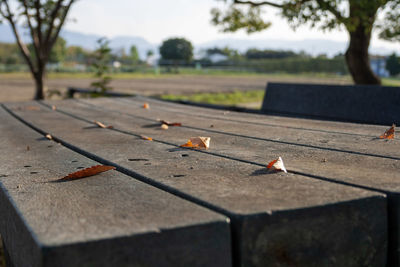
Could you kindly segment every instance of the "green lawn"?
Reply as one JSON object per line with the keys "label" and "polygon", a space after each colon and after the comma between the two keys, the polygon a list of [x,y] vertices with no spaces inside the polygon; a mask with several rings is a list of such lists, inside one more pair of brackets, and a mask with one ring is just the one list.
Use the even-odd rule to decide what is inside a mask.
{"label": "green lawn", "polygon": [[[287,79],[294,80],[306,78],[327,79],[331,79],[340,81],[347,80],[350,82],[350,78],[347,74],[346,76],[327,73],[301,73],[297,74],[283,73],[262,73],[242,71],[235,71],[211,69],[202,69],[198,70],[191,68],[184,68],[179,70],[179,73],[165,73],[167,72],[155,73],[154,71],[138,72],[117,72],[108,74],[114,79],[123,79],[146,78],[174,77],[195,75],[216,76],[224,76],[257,77],[265,77],[273,79],[280,79],[284,80]],[[74,78],[78,79],[85,78],[93,78],[94,74],[90,72],[50,72],[46,75],[50,79]],[[0,78],[31,78],[31,74],[28,72],[13,72],[9,73],[0,73]]]}
{"label": "green lawn", "polygon": [[160,98],[166,100],[171,100],[175,101],[180,100],[184,100],[194,102],[222,105],[235,106],[247,103],[261,102],[264,96],[265,90],[253,90],[249,91],[239,91],[224,93],[199,93],[188,95],[173,95],[169,94],[165,95],[161,95]]}
{"label": "green lawn", "polygon": [[[168,94],[159,96],[161,99],[168,100],[177,101],[182,100],[194,102],[211,104],[233,106],[245,106],[249,103],[259,103],[261,105],[264,96],[265,90],[254,90],[250,91],[239,91],[224,93],[198,93],[187,95]],[[400,86],[400,79],[388,78],[381,79],[384,86]],[[307,76],[292,75],[286,74],[287,78],[291,79],[294,78],[305,77]],[[284,79],[284,75],[278,77]]]}

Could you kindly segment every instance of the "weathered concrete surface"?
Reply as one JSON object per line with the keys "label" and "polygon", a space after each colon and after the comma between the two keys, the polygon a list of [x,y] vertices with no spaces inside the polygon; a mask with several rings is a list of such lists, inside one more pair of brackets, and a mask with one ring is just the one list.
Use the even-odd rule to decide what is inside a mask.
{"label": "weathered concrete surface", "polygon": [[84,179],[61,183],[52,182],[82,167],[87,167],[98,164],[91,160],[45,138],[18,121],[1,108],[0,113],[0,162],[0,231],[15,266],[180,266],[231,266],[231,248],[229,223],[226,217],[194,204],[131,178],[116,171],[110,171]]}
{"label": "weathered concrete surface", "polygon": [[[158,105],[149,104],[152,108],[148,110],[138,109],[141,100],[134,105],[118,100],[101,99],[94,101],[88,100],[82,101],[105,108],[103,112],[91,106],[84,107],[85,103],[78,104],[66,103],[62,106],[70,112],[76,110],[88,117],[95,118],[99,116],[105,120],[110,119],[108,113],[113,110],[117,111],[118,116],[114,115],[115,126],[127,131],[142,133],[163,141],[178,144],[187,136],[207,135],[212,137],[212,148],[210,152],[230,157],[266,165],[268,160],[280,156],[284,159],[287,169],[292,171],[352,184],[357,186],[373,188],[379,191],[390,192],[391,202],[394,206],[390,208],[390,220],[394,233],[398,232],[400,211],[400,206],[398,205],[400,188],[400,158],[396,160],[396,156],[400,150],[400,144],[397,140],[386,141],[377,139],[367,135],[368,131],[379,132],[376,126],[368,125],[360,125],[364,133],[351,133],[358,125],[352,124],[348,132],[341,132],[342,128],[335,129],[336,124],[340,126],[345,123],[324,122],[325,126],[330,127],[330,132],[319,132],[314,129],[300,129],[287,131],[285,124],[279,127],[279,139],[275,142],[261,139],[263,135],[271,135],[271,131],[277,131],[277,127],[261,124],[243,124],[247,127],[237,127],[237,121],[209,119],[206,123],[201,116],[192,115],[193,110],[186,108],[180,112],[189,115],[180,115],[178,109],[171,106],[164,110],[163,102]],[[154,122],[156,117],[172,121],[178,121],[189,127],[172,128],[167,132],[162,132],[144,127],[148,122]],[[319,145],[314,141],[322,134],[321,144],[326,144],[326,149],[317,149],[311,146]],[[392,247],[397,247],[400,239],[397,234],[390,235]],[[292,142],[295,137],[302,138],[303,146],[299,146]],[[246,138],[237,135],[255,135],[260,138]],[[344,144],[347,144],[346,148],[347,152],[336,149]],[[307,126],[312,126],[313,120],[303,120]],[[398,254],[393,255],[392,262],[398,262]],[[288,139],[293,144],[285,144]],[[238,114],[243,117],[247,114]],[[233,132],[236,136],[228,134]],[[210,123],[215,126],[210,128]],[[307,138],[301,137],[307,134]],[[352,153],[353,149],[357,153]],[[125,115],[134,115],[135,117]]]}
{"label": "weathered concrete surface", "polygon": [[[269,231],[250,231],[258,223],[264,227],[281,233],[279,240],[287,240],[284,245],[285,255],[301,266],[327,266],[326,256],[339,265],[348,265],[350,258],[357,262],[363,261],[367,264],[381,266],[386,263],[386,204],[381,194],[312,179],[300,175],[275,173],[266,173],[265,168],[195,151],[178,149],[174,146],[156,142],[145,141],[131,135],[99,128],[92,128],[93,124],[77,120],[42,107],[34,112],[25,110],[24,105],[35,105],[31,103],[8,106],[25,120],[73,145],[98,156],[116,163],[126,169],[134,172],[150,183],[156,183],[166,190],[172,190],[199,203],[215,207],[231,217],[234,223],[235,258],[245,267],[248,262],[250,266],[286,265],[287,258],[277,254],[268,262],[257,259],[268,257],[270,250],[256,243],[273,241],[277,245],[278,239],[271,238]],[[319,257],[306,251],[317,251],[317,247],[324,248],[324,257]],[[304,223],[300,228],[292,227],[300,217]],[[333,240],[324,238],[328,232],[332,234]],[[275,220],[285,222],[272,225]],[[365,240],[374,240],[367,246]],[[247,249],[258,246],[258,250]],[[335,214],[330,208],[335,206]],[[304,242],[310,238],[314,242]],[[346,233],[359,233],[352,236]],[[348,266],[360,266],[355,263]],[[316,209],[321,216],[316,216]],[[376,255],[371,258],[365,255]],[[353,244],[350,249],[347,244]]]}
{"label": "weathered concrete surface", "polygon": [[[144,101],[150,103],[151,111],[169,111],[177,114],[178,115],[183,113],[187,115],[193,115],[200,118],[206,119],[212,119],[218,121],[228,121],[246,125],[250,124],[259,125],[263,125],[273,127],[286,128],[298,130],[305,130],[317,132],[325,132],[346,134],[355,135],[366,135],[375,137],[377,133],[391,125],[391,123],[386,126],[356,123],[342,122],[338,122],[326,120],[308,119],[296,118],[284,116],[265,115],[259,114],[228,111],[219,110],[193,106],[180,104],[143,97],[137,96],[138,97],[113,99],[117,101],[130,104],[131,108],[137,107],[143,105]],[[98,103],[100,100],[90,99],[79,99],[79,101]],[[111,99],[103,98],[101,101],[108,101]]]}
{"label": "weathered concrete surface", "polygon": [[285,83],[268,83],[265,94],[262,108],[262,112],[271,113],[313,116],[323,118],[368,123],[385,124],[400,123],[400,87],[392,87],[364,85],[336,85]]}
{"label": "weathered concrete surface", "polygon": [[[334,179],[345,182],[395,193],[400,192],[400,159],[393,158],[385,149],[399,153],[400,149],[400,142],[396,140],[387,141],[351,135],[334,133],[320,133],[323,137],[320,143],[326,145],[325,149],[315,149],[315,139],[319,139],[318,134],[314,133],[316,137],[312,138],[311,133],[306,130],[289,131],[285,131],[283,125],[280,130],[278,142],[270,141],[262,139],[263,134],[270,135],[271,130],[269,126],[261,125],[246,125],[246,127],[237,127],[237,123],[228,121],[224,122],[212,120],[205,123],[201,118],[181,115],[168,111],[148,111],[141,109],[130,109],[126,104],[119,101],[105,102],[101,99],[91,103],[96,103],[98,108],[74,101],[59,103],[60,108],[70,113],[80,115],[92,121],[101,119],[109,123],[113,122],[114,127],[133,133],[147,135],[159,140],[177,145],[184,143],[189,136],[210,136],[212,146],[209,152],[237,159],[250,161],[265,166],[269,161],[279,156],[283,158],[288,170]],[[172,121],[178,121],[183,123],[183,127],[172,127],[167,131],[160,131],[156,124],[153,128],[147,126],[157,122],[156,118],[161,118]],[[302,141],[310,143],[303,146],[285,143],[287,139],[291,140],[297,136],[301,138],[304,135],[308,135]],[[336,150],[338,145],[348,144],[347,151]],[[244,138],[251,134],[260,138]],[[213,123],[215,127],[209,128],[208,123]],[[375,148],[384,154],[376,153]],[[357,149],[360,154],[351,152]],[[138,116],[142,118],[133,117],[128,115]],[[114,110],[119,112],[109,112]]]}
{"label": "weathered concrete surface", "polygon": [[[239,123],[228,119],[214,119],[210,117],[205,120],[197,109],[194,114],[186,109],[181,110],[181,106],[178,106],[173,112],[170,108],[166,109],[159,104],[148,110],[141,109],[141,105],[144,101],[137,101],[135,105],[130,108],[126,101],[113,100],[119,104],[105,104],[105,109],[111,108],[115,105],[121,105],[120,102],[127,104],[118,108],[124,108],[124,112],[129,112],[138,115],[154,119],[160,116],[170,120],[174,119],[191,126],[208,130],[245,136],[263,139],[267,141],[280,142],[284,142],[299,146],[312,146],[323,149],[334,149],[353,152],[400,158],[400,152],[396,145],[399,141],[395,139],[393,142],[387,142],[378,138],[390,126],[380,126],[364,124],[344,123],[298,119],[296,125],[292,119],[287,119],[280,122],[279,117],[261,116],[256,116],[260,123],[248,123],[255,120],[250,120],[251,114],[242,115],[248,122]],[[272,125],[268,122],[275,121]],[[104,99],[100,101],[112,101]]]}

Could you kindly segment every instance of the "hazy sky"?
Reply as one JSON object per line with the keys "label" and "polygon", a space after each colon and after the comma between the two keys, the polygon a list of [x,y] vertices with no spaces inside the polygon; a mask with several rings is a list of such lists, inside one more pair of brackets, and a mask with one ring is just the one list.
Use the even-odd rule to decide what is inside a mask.
{"label": "hazy sky", "polygon": [[[80,0],[72,7],[66,29],[87,33],[97,34],[109,37],[124,35],[133,36],[140,36],[153,43],[160,43],[164,40],[171,37],[183,37],[196,44],[216,39],[231,37],[235,38],[299,40],[306,39],[326,39],[338,41],[348,41],[347,33],[343,31],[334,31],[325,33],[317,29],[310,29],[306,25],[293,32],[286,22],[277,15],[277,9],[267,8],[264,16],[272,22],[272,27],[260,33],[249,35],[243,32],[233,33],[228,34],[219,32],[217,28],[210,24],[210,9],[224,4],[216,0],[100,0]],[[400,44],[381,41],[374,37],[371,45],[378,47],[384,47],[398,50]]]}

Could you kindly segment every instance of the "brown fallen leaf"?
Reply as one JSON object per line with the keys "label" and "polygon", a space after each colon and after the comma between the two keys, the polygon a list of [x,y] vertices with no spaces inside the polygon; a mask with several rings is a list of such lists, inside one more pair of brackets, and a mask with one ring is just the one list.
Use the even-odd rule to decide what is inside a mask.
{"label": "brown fallen leaf", "polygon": [[278,157],[280,158],[274,160],[270,162],[269,163],[267,166],[268,169],[272,170],[281,171],[285,171],[283,172],[287,173],[287,171],[283,163],[283,161],[281,157]]}
{"label": "brown fallen leaf", "polygon": [[145,140],[152,141],[153,139],[153,138],[143,135],[141,135],[140,138]]}
{"label": "brown fallen leaf", "polygon": [[40,107],[34,106],[27,106],[26,105],[25,110],[33,111],[37,111],[40,110]]}
{"label": "brown fallen leaf", "polygon": [[203,148],[208,149],[210,144],[210,137],[193,137],[189,139],[188,142],[180,146],[183,147],[199,148]]}
{"label": "brown fallen leaf", "polygon": [[50,134],[46,134],[45,137],[50,140],[53,140],[53,138]]}
{"label": "brown fallen leaf", "polygon": [[171,122],[164,120],[160,120],[161,123],[166,125],[169,126],[182,126],[182,123],[176,122]]}
{"label": "brown fallen leaf", "polygon": [[394,139],[395,133],[395,126],[397,125],[393,124],[392,125],[392,126],[382,134],[379,138],[384,139]]}
{"label": "brown fallen leaf", "polygon": [[145,109],[149,109],[150,108],[148,103],[146,101],[143,105],[144,110]]}
{"label": "brown fallen leaf", "polygon": [[163,123],[160,127],[162,130],[166,130],[170,127],[168,125]]}
{"label": "brown fallen leaf", "polygon": [[96,121],[94,121],[95,124],[101,128],[103,128],[112,129],[114,127],[110,125],[108,126],[107,126],[104,124],[100,122]]}
{"label": "brown fallen leaf", "polygon": [[103,172],[116,169],[117,168],[113,166],[99,165],[94,165],[96,166],[89,167],[73,173],[71,173],[64,177],[58,180],[61,181],[72,180],[79,179],[95,175],[100,173]]}
{"label": "brown fallen leaf", "polygon": [[26,148],[27,152],[28,151],[30,150],[30,146],[28,145]]}
{"label": "brown fallen leaf", "polygon": [[55,105],[52,105],[52,110],[55,111],[57,109]]}

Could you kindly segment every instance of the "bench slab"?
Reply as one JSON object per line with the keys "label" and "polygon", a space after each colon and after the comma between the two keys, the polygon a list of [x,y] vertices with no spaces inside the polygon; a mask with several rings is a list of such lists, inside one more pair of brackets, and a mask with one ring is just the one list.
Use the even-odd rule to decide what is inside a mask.
{"label": "bench slab", "polygon": [[316,118],[332,119],[346,121],[381,124],[400,123],[400,87],[395,87],[364,85],[340,85],[306,84],[274,83],[268,83],[261,111],[266,113],[315,117]]}
{"label": "bench slab", "polygon": [[178,266],[231,266],[231,248],[229,220],[224,216],[138,181],[117,171],[111,171],[83,179],[60,183],[54,181],[82,167],[87,167],[99,164],[53,141],[47,140],[0,108],[0,148],[3,153],[0,154],[0,231],[6,247],[15,266]]}
{"label": "bench slab", "polygon": [[[386,201],[383,194],[313,179],[302,175],[275,173],[266,173],[264,167],[193,150],[179,149],[177,144],[143,140],[118,128],[111,130],[93,127],[92,118],[76,110],[75,118],[62,113],[62,108],[53,111],[35,103],[6,105],[24,120],[45,132],[50,133],[61,141],[77,148],[86,153],[117,164],[122,171],[127,171],[136,178],[215,210],[230,217],[232,223],[234,247],[234,260],[241,265],[265,266],[267,258],[282,264],[288,261],[303,266],[315,266],[328,265],[334,262],[348,264],[350,258],[354,260],[350,266],[358,266],[356,262],[367,261],[373,266],[380,266],[386,262],[387,234],[387,226]],[[33,112],[23,108],[29,105],[36,105],[41,108]],[[97,120],[110,122],[113,115],[109,117],[99,116]],[[334,240],[325,238],[328,233]],[[114,122],[118,121],[118,116],[114,116]],[[85,119],[78,119],[79,115]]]}

